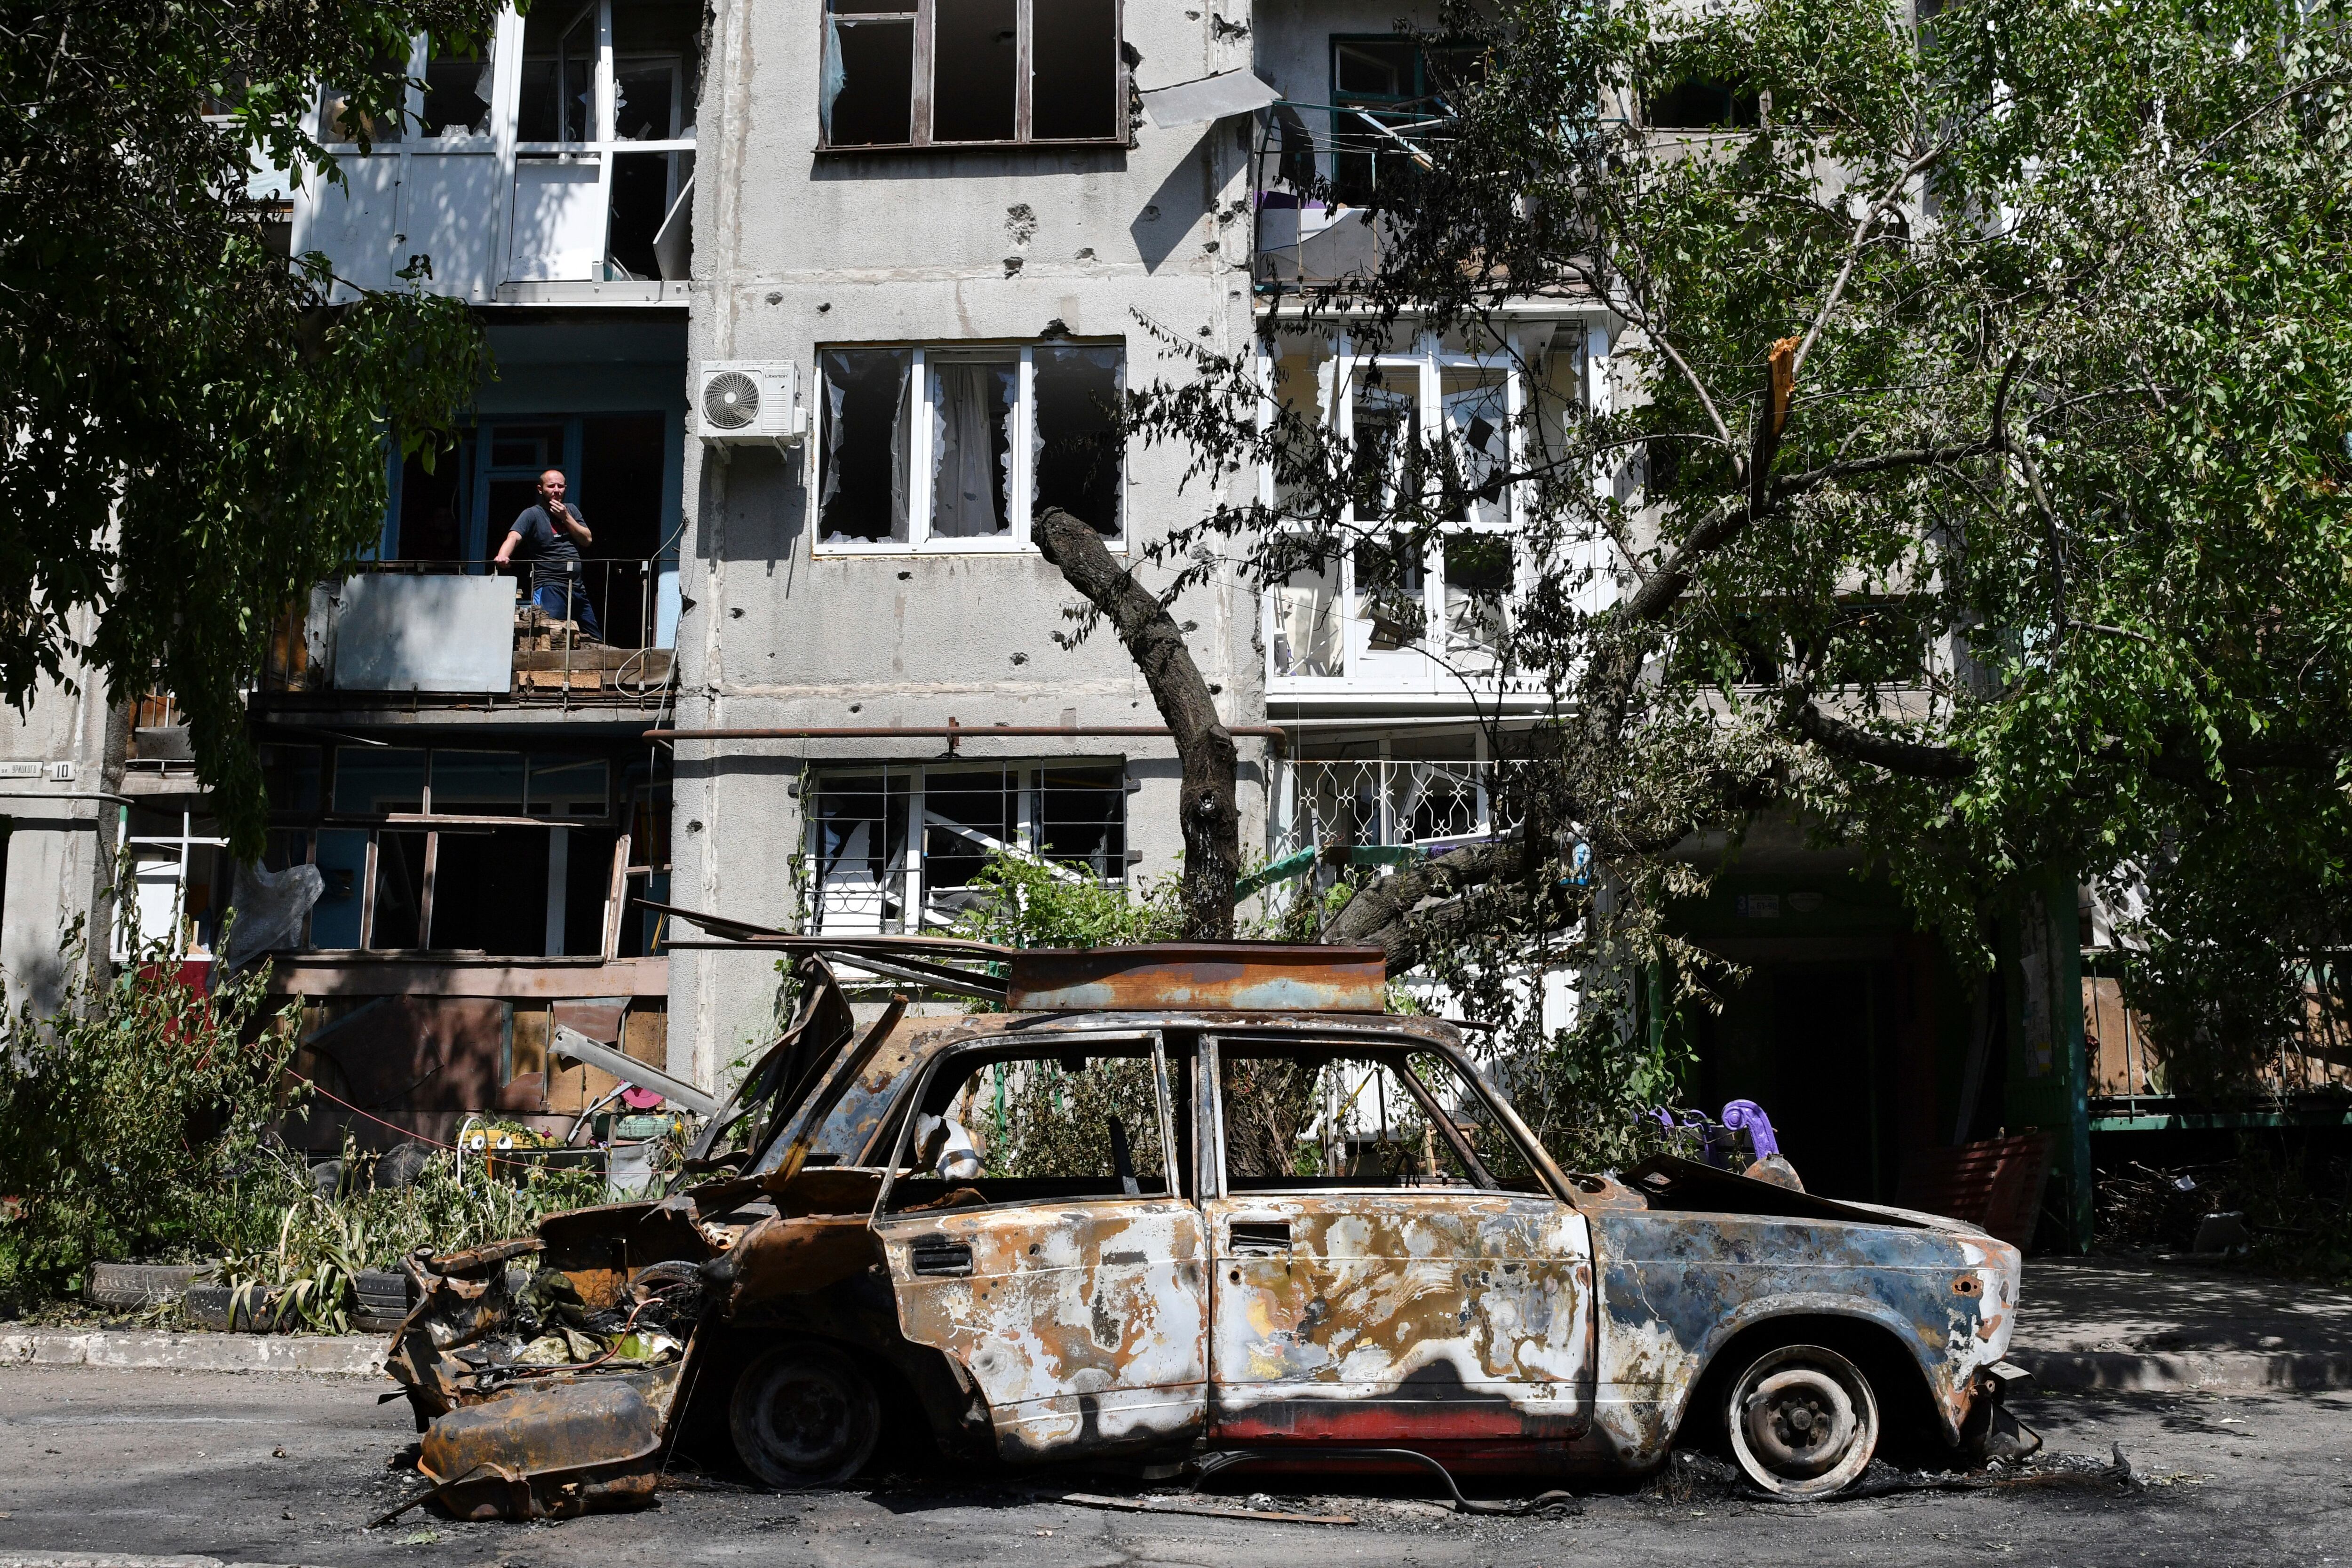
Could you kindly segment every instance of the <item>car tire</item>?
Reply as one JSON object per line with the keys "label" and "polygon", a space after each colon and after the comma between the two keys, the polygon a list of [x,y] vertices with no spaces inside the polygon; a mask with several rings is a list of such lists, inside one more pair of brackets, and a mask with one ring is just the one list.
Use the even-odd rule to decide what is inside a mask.
{"label": "car tire", "polygon": [[730,1408],[730,1429],[740,1458],[761,1482],[779,1489],[835,1485],[855,1476],[871,1458],[881,1430],[880,1405],[872,1382],[849,1356],[825,1344],[802,1343],[772,1349],[746,1366],[735,1386]]}
{"label": "car tire", "polygon": [[93,1305],[119,1309],[142,1309],[180,1298],[191,1286],[211,1272],[213,1265],[138,1265],[117,1263],[93,1263],[86,1279],[85,1296]]}
{"label": "car tire", "polygon": [[1876,1450],[1881,1434],[1879,1404],[1868,1380],[1848,1357],[1824,1346],[1793,1343],[1767,1351],[1747,1363],[1732,1381],[1725,1410],[1726,1429],[1734,1459],[1749,1481],[1769,1493],[1790,1498],[1825,1497],[1844,1489],[1864,1474]]}

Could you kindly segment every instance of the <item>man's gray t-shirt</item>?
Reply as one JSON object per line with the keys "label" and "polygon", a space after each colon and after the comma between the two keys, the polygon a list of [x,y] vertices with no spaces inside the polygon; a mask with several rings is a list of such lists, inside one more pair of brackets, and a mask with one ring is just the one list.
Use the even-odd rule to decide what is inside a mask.
{"label": "man's gray t-shirt", "polygon": [[[511,530],[521,536],[516,556],[531,563],[533,588],[551,584],[561,586],[576,574],[576,563],[582,559],[577,546],[567,533],[554,525],[544,507],[536,503],[520,512]],[[567,510],[584,525],[584,516],[567,505]]]}

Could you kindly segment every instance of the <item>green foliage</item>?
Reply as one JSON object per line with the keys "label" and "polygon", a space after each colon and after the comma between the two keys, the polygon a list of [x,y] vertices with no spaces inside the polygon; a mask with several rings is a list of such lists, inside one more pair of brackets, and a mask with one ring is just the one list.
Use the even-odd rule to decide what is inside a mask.
{"label": "green foliage", "polygon": [[[604,1174],[596,1167],[551,1168],[538,1162],[504,1162],[492,1165],[445,1151],[435,1154],[407,1185],[375,1185],[374,1160],[347,1151],[345,1186],[333,1195],[319,1193],[296,1166],[278,1160],[247,1187],[241,1225],[216,1237],[223,1281],[237,1288],[239,1317],[325,1332],[348,1331],[355,1276],[364,1270],[396,1270],[402,1258],[420,1247],[447,1253],[533,1232],[541,1217],[604,1200]],[[266,1227],[277,1204],[274,1237]]]}
{"label": "green foliage", "polygon": [[[1666,1002],[1704,1005],[1724,971],[1669,939],[1668,904],[1702,885],[1675,846],[1777,810],[1899,885],[1917,920],[1981,965],[1998,912],[2048,867],[2147,888],[2147,948],[2125,975],[2181,1084],[2211,1095],[2246,1085],[2298,1016],[2309,962],[2343,947],[2352,856],[2352,10],[2239,0],[2056,7],[2037,0],[1951,0],[1915,28],[1878,0],[1453,7],[1428,33],[1486,45],[1482,79],[1454,83],[1429,166],[1382,162],[1378,275],[1307,297],[1283,328],[1349,325],[1357,350],[1432,331],[1521,359],[1529,392],[1517,468],[1528,520],[1501,661],[1559,711],[1498,783],[1498,818],[1522,825],[1523,848],[1443,879],[1376,928],[1403,957],[1517,941],[1600,980],[1584,1002],[1607,1016],[1562,1068],[1637,1096],[1663,1072],[1636,976],[1664,973]],[[1192,448],[1194,478],[1221,496],[1255,496],[1235,476],[1270,463],[1277,504],[1228,500],[1150,552],[1187,588],[1213,570],[1265,584],[1376,535],[1384,549],[1426,553],[1482,478],[1436,440],[1402,466],[1367,459],[1309,405],[1262,424],[1255,359],[1192,349],[1194,380],[1133,398],[1132,428]],[[1573,350],[1512,345],[1523,307],[1564,297],[1605,299],[1621,321],[1608,405],[1588,406]],[[1736,122],[1708,130],[1649,126],[1644,110],[1693,79],[1727,84]]]}
{"label": "green foliage", "polygon": [[992,850],[972,885],[986,895],[961,916],[954,931],[957,935],[1017,948],[1047,948],[1109,946],[1171,940],[1182,930],[1177,882],[1171,879],[1134,887],[1101,880],[1025,856]]}
{"label": "green foliage", "polygon": [[415,451],[470,397],[487,367],[482,334],[462,302],[422,293],[431,258],[409,257],[403,287],[379,293],[338,289],[319,256],[289,262],[274,252],[262,211],[245,198],[254,170],[276,166],[308,186],[344,176],[308,128],[317,82],[337,83],[358,126],[393,124],[401,113],[409,35],[428,30],[457,48],[487,39],[496,8],[487,0],[331,0],[316,5],[128,0],[94,12],[51,0],[26,0],[0,32],[0,696],[22,707],[44,681],[79,680],[85,664],[118,700],[163,686],[184,710],[197,762],[239,856],[257,855],[267,808],[242,708],[274,622],[375,535],[385,502],[384,429]]}
{"label": "green foliage", "polygon": [[139,952],[111,978],[92,977],[77,936],[67,947],[67,969],[80,977],[56,1015],[37,1018],[29,1005],[0,1020],[0,1295],[31,1300],[71,1289],[92,1261],[202,1257],[223,1224],[237,1225],[251,1184],[268,1180],[276,1163],[266,1149],[283,1072],[293,1050],[289,1015],[264,1024],[266,976],[249,973],[206,997],[182,981],[175,958],[162,945]]}
{"label": "green foliage", "polygon": [[530,1232],[542,1215],[602,1199],[602,1170],[555,1170],[520,1161],[502,1173],[443,1152],[407,1186],[373,1185],[373,1158],[348,1153],[342,1191],[323,1195],[276,1135],[299,1024],[297,1006],[268,1015],[266,975],[257,970],[205,996],[181,979],[178,961],[161,942],[137,952],[110,978],[96,978],[80,960],[79,936],[67,948],[67,969],[80,977],[56,1015],[37,1017],[29,1005],[0,1022],[0,1299],[27,1303],[73,1293],[94,1261],[222,1261],[221,1278],[246,1291],[246,1314],[334,1332],[349,1325],[352,1277],[362,1269],[389,1269],[419,1245],[447,1251]]}

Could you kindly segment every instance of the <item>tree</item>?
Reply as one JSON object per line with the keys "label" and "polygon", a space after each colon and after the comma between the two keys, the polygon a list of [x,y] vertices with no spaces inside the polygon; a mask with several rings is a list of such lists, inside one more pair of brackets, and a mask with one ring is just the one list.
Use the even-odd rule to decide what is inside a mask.
{"label": "tree", "polygon": [[1181,769],[1178,816],[1185,847],[1180,894],[1185,937],[1200,942],[1232,939],[1236,883],[1242,872],[1234,743],[1175,621],[1161,600],[1115,561],[1094,527],[1059,508],[1046,508],[1035,517],[1032,529],[1042,553],[1086,599],[1093,615],[1108,621],[1139,669],[1175,741]]}
{"label": "tree", "polygon": [[[1524,489],[1523,579],[1498,647],[1506,676],[1549,695],[1552,715],[1507,775],[1512,842],[1454,851],[1360,893],[1326,931],[1490,982],[1534,952],[1601,973],[1664,973],[1677,996],[1705,990],[1708,961],[1671,940],[1665,905],[1699,878],[1668,852],[1696,831],[1777,808],[1867,854],[1965,953],[1983,954],[1988,915],[2020,878],[2049,867],[2148,883],[2152,947],[2128,983],[2183,1064],[2213,1041],[2220,1083],[2299,1018],[2305,961],[2344,944],[2352,635],[2352,322],[2345,155],[2352,147],[2352,51],[2344,6],[2237,0],[2101,6],[1949,0],[1919,26],[1885,0],[1756,0],[1730,6],[1459,6],[1423,37],[1436,65],[1483,43],[1483,62],[1442,85],[1455,117],[1414,159],[1382,163],[1377,269],[1263,324],[1268,339],[1346,320],[1360,342],[1440,331],[1508,351],[1513,307],[1565,298],[1603,300],[1624,322],[1615,407],[1596,411],[1534,373],[1511,463],[1495,471],[1438,434],[1339,438],[1313,407],[1280,407],[1263,425],[1253,357],[1193,353],[1197,384],[1139,393],[1130,427],[1192,447],[1192,479],[1236,497],[1235,478],[1271,465],[1278,504],[1233,499],[1155,546],[1179,592],[1216,565],[1267,585],[1353,548],[1413,554],[1498,478]],[[1689,128],[1690,104],[1713,103],[1718,125]]]}
{"label": "tree", "polygon": [[197,763],[239,856],[259,854],[266,808],[242,708],[273,622],[374,535],[385,503],[384,430],[415,451],[468,399],[485,367],[481,333],[461,304],[421,291],[430,261],[410,258],[406,287],[333,307],[325,259],[273,255],[263,214],[245,197],[254,170],[276,166],[306,184],[341,176],[312,132],[320,82],[338,83],[345,132],[359,139],[402,118],[410,36],[430,30],[450,49],[479,48],[496,12],[489,0],[330,0],[320,5],[18,0],[0,35],[0,694],[23,710],[43,680],[68,680],[85,665],[120,701],[161,685],[184,710]]}

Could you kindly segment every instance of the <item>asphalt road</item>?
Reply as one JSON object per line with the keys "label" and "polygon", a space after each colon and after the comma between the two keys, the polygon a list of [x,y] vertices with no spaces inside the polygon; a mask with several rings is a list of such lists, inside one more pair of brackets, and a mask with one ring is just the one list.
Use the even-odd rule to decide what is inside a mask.
{"label": "asphalt road", "polygon": [[[2105,1460],[2117,1442],[2147,1485],[2095,1480],[1960,1493],[1912,1492],[1803,1507],[1756,1504],[1687,1472],[1646,1485],[1584,1490],[1578,1514],[1538,1519],[1462,1518],[1375,1481],[1242,1482],[1211,1503],[1243,1507],[1253,1484],[1280,1491],[1259,1504],[1352,1515],[1352,1528],[1111,1512],[1035,1499],[1033,1480],[929,1475],[897,1477],[838,1492],[779,1496],[732,1489],[666,1490],[656,1510],[551,1524],[457,1524],[416,1513],[373,1532],[361,1525],[415,1484],[385,1463],[412,1436],[404,1405],[374,1403],[386,1385],[349,1378],[17,1368],[0,1371],[0,1566],[53,1553],[103,1553],[116,1560],[193,1553],[230,1562],[308,1564],[480,1563],[507,1568],[677,1568],[702,1563],[912,1565],[1297,1563],[1301,1558],[1403,1564],[1821,1564],[1836,1562],[2191,1568],[2352,1563],[2352,1394],[2066,1396],[2020,1403],[2056,1453]],[[1056,1485],[1110,1492],[1117,1483],[1059,1477]]]}

